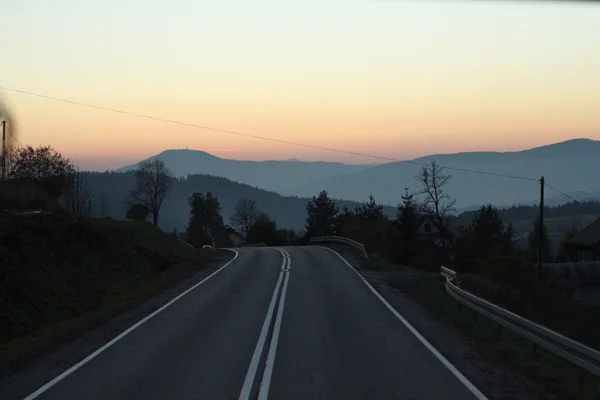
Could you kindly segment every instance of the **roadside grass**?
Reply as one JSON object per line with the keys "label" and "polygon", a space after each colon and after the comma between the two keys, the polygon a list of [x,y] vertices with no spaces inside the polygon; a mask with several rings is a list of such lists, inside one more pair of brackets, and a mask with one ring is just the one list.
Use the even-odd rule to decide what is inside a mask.
{"label": "roadside grass", "polygon": [[0,216],[0,316],[2,328],[0,332],[0,376],[30,359],[43,353],[118,314],[141,303],[180,281],[195,274],[214,259],[228,257],[225,251],[197,250],[144,222],[121,221],[67,216],[62,213],[31,216]]}
{"label": "roadside grass", "polygon": [[[391,286],[400,290],[423,306],[437,318],[468,335],[475,343],[486,359],[492,362],[496,360],[513,366],[515,370],[544,386],[561,398],[571,400],[575,399],[588,400],[600,398],[600,379],[586,372],[582,372],[579,368],[540,347],[534,346],[532,342],[522,337],[465,307],[456,302],[445,290],[445,277],[428,275],[413,275],[411,279],[402,279],[406,268],[386,262],[382,263],[375,258],[370,261],[364,260],[358,251],[348,246],[337,245],[331,246],[356,263],[362,268],[379,270],[383,279]],[[467,274],[461,276],[461,286],[479,296],[497,302],[488,295],[498,291],[497,285],[479,276]],[[583,377],[583,386],[579,387],[579,381]]]}

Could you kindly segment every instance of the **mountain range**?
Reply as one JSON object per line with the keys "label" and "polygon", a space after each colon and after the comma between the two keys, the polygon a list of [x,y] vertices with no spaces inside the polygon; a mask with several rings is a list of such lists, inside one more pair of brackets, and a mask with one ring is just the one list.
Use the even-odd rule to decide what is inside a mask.
{"label": "mountain range", "polygon": [[[464,210],[490,203],[499,206],[518,204],[534,204],[539,201],[540,191],[539,179],[544,176],[547,183],[545,197],[547,204],[557,205],[571,200],[562,193],[578,200],[600,199],[600,141],[588,139],[575,139],[567,141],[515,152],[465,152],[453,154],[437,154],[410,160],[375,165],[371,164],[356,165],[331,162],[305,162],[292,159],[284,161],[243,161],[220,158],[205,152],[196,150],[167,150],[151,158],[162,159],[175,176],[185,176],[189,174],[205,174],[225,178],[259,188],[290,196],[310,197],[325,189],[334,198],[363,202],[371,192],[380,204],[396,205],[406,185],[413,192],[421,188],[415,177],[422,166],[434,161],[446,168],[445,172],[452,176],[446,190],[455,199],[457,209]],[[136,164],[118,168],[119,172],[129,171],[135,168]]]}

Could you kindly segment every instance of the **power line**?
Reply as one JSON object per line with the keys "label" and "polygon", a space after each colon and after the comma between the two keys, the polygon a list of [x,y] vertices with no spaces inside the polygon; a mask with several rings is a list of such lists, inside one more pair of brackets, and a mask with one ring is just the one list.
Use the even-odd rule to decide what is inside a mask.
{"label": "power line", "polygon": [[9,128],[6,128],[9,134],[21,147],[25,149],[27,147],[23,145],[11,131]]}
{"label": "power line", "polygon": [[599,213],[595,210],[594,210],[587,206],[584,202],[577,200],[571,196],[556,188],[546,182],[546,186],[550,189],[559,194],[571,200],[571,201],[579,203],[584,204],[584,208],[585,208],[592,214],[598,217],[600,217],[600,213]]}
{"label": "power line", "polygon": [[[393,158],[358,152],[342,150],[328,147],[313,145],[263,136],[216,128],[158,117],[116,109],[89,104],[26,91],[0,86],[0,89],[56,101],[117,113],[164,122],[224,133],[240,136],[280,143],[333,152],[376,159],[393,162],[405,163],[423,166],[427,166],[428,164],[410,160],[401,160]],[[538,181],[538,179],[527,177],[497,173],[441,165],[439,166],[449,170],[492,176],[531,181]]]}

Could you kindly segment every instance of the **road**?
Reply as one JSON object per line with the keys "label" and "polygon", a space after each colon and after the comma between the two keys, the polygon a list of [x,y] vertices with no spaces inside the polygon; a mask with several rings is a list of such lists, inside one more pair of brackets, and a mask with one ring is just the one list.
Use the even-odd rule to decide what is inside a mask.
{"label": "road", "polygon": [[402,320],[339,255],[323,247],[292,247],[288,248],[240,248],[235,259],[183,295],[177,298],[43,386],[32,389],[27,399],[216,399],[220,400],[239,399],[484,399],[477,389]]}

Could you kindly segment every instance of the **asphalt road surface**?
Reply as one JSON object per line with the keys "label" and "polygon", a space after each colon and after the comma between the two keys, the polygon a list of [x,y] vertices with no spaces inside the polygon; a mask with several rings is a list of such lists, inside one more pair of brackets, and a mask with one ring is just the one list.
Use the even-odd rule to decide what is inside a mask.
{"label": "asphalt road surface", "polygon": [[288,248],[239,248],[236,258],[213,274],[38,389],[33,388],[27,399],[217,399],[290,399],[486,399],[483,395],[385,302],[342,258],[331,250],[319,247],[292,247]]}

